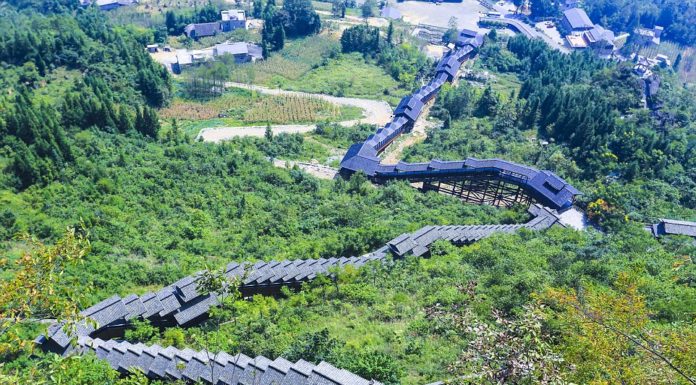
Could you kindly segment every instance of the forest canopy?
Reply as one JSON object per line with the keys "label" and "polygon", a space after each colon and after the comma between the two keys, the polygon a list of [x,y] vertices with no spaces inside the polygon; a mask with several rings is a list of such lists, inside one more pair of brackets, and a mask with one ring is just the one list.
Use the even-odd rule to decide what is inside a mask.
{"label": "forest canopy", "polygon": [[[445,380],[455,384],[609,383],[690,384],[696,370],[694,310],[696,306],[696,246],[689,236],[654,237],[644,226],[662,217],[696,220],[696,94],[677,80],[671,67],[654,69],[663,81],[655,101],[662,105],[659,114],[648,111],[641,100],[641,82],[628,63],[608,62],[586,53],[563,54],[538,41],[491,32],[457,84],[444,86],[430,109],[426,139],[404,150],[404,161],[428,161],[432,159],[500,158],[554,172],[583,191],[576,204],[587,213],[589,224],[584,232],[558,226],[546,230],[499,234],[465,246],[435,241],[427,257],[408,257],[329,271],[296,290],[282,290],[279,295],[242,298],[235,282],[222,279],[219,271],[228,263],[358,256],[374,251],[396,237],[429,225],[520,224],[531,220],[525,206],[495,207],[465,204],[451,196],[421,191],[404,182],[376,186],[361,172],[348,178],[320,179],[290,164],[318,159],[334,166],[349,146],[370,136],[378,127],[321,121],[312,133],[277,134],[268,123],[265,136],[237,138],[219,144],[193,140],[199,128],[228,123],[217,110],[185,127],[169,106],[189,106],[187,85],[150,58],[143,46],[153,40],[177,39],[185,23],[218,20],[218,5],[209,3],[192,10],[168,5],[150,26],[135,26],[94,7],[79,8],[75,1],[13,0],[0,9],[0,231],[0,383],[156,385],[143,374],[122,375],[92,353],[65,357],[41,351],[32,341],[47,330],[41,319],[79,320],[79,311],[110,297],[158,291],[187,275],[203,270],[204,280],[229,294],[210,314],[210,318],[189,328],[161,328],[143,320],[134,321],[122,337],[130,342],[294,360],[323,361],[386,385],[421,385]],[[370,98],[393,102],[422,85],[435,69],[399,21],[380,28],[358,23],[337,32],[309,0],[254,1],[253,14],[267,21],[258,38],[271,58],[255,65],[269,70],[263,84],[314,92],[344,74],[337,96],[361,86]],[[641,25],[665,21],[669,33],[689,38],[691,5],[668,1],[653,19],[659,2],[624,2],[632,12],[613,11],[612,4],[586,0],[593,19],[620,31],[634,10]],[[221,84],[248,69],[227,59],[189,73],[192,77],[214,74]],[[241,110],[264,98],[249,90],[235,93],[213,90],[205,96],[214,102],[230,100]]]}

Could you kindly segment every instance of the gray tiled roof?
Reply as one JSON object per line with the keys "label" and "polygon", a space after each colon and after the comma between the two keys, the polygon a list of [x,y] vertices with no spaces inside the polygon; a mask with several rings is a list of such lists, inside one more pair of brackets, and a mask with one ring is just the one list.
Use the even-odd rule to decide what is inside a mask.
{"label": "gray tiled roof", "polygon": [[364,379],[350,372],[336,368],[325,362],[321,362],[317,365],[301,360],[295,363],[281,358],[274,360],[261,356],[252,359],[242,354],[233,356],[224,352],[216,353],[169,347],[163,348],[158,345],[133,344],[129,342],[106,341],[84,337],[79,340],[82,351],[91,351],[107,361],[111,367],[124,373],[140,371],[153,380],[182,379],[191,382],[198,382],[206,384],[249,385],[291,385],[304,384],[373,385],[382,385],[378,382]]}
{"label": "gray tiled roof", "polygon": [[564,18],[572,29],[591,29],[594,25],[587,14],[583,9],[579,8],[572,8],[564,11]]}
{"label": "gray tiled roof", "polygon": [[125,305],[119,296],[116,295],[106,300],[98,303],[84,310],[80,314],[85,317],[88,317],[96,322],[99,327],[103,327],[118,321],[124,321],[128,313]]}
{"label": "gray tiled roof", "polygon": [[671,235],[683,235],[692,237],[696,237],[696,222],[683,221],[679,220],[669,219],[660,219],[660,221],[649,228],[654,236]]}
{"label": "gray tiled roof", "polygon": [[429,252],[430,245],[438,240],[447,240],[458,245],[469,244],[498,233],[512,233],[524,228],[535,230],[543,230],[555,225],[563,226],[560,222],[558,213],[553,210],[537,205],[532,205],[528,211],[536,217],[524,224],[510,225],[480,225],[458,226],[427,226],[409,234],[403,234],[389,242],[388,245],[393,253],[400,257],[408,255],[420,256]]}
{"label": "gray tiled roof", "polygon": [[[482,41],[482,36],[474,31],[462,30],[459,35],[458,48],[444,55],[436,67],[436,76],[428,83],[413,94],[403,98],[395,110],[393,120],[374,134],[369,136],[363,143],[356,143],[350,147],[340,164],[342,175],[349,175],[355,172],[362,171],[374,181],[382,183],[393,179],[405,179],[441,175],[446,171],[450,173],[471,174],[481,171],[486,171],[492,174],[497,173],[496,177],[524,188],[525,192],[535,200],[556,209],[569,207],[580,192],[555,174],[548,171],[538,170],[518,164],[498,159],[481,160],[470,158],[464,161],[452,162],[442,162],[435,159],[429,163],[400,163],[395,165],[381,164],[377,154],[382,151],[397,137],[410,129],[421,114],[425,105],[437,94],[444,83],[454,79],[462,64]],[[403,173],[420,173],[408,175]]]}

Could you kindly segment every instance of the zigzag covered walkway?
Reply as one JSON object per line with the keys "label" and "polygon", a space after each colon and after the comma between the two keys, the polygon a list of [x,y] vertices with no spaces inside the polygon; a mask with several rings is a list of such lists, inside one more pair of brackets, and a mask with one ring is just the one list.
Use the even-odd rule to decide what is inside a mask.
{"label": "zigzag covered walkway", "polygon": [[[277,382],[245,382],[243,374],[251,371],[258,374],[260,380],[274,378],[264,372],[280,370],[262,356],[252,360],[242,355],[235,356],[238,361],[233,364],[229,354],[220,353],[211,361],[212,353],[193,351],[189,349],[179,350],[171,347],[149,346],[117,341],[133,319],[147,320],[154,326],[162,327],[195,325],[207,319],[210,308],[219,304],[216,295],[199,293],[197,284],[199,273],[183,278],[157,292],[124,297],[114,296],[80,312],[86,320],[68,329],[61,323],[52,324],[47,335],[38,337],[36,341],[43,349],[64,355],[93,351],[101,358],[106,359],[113,368],[124,373],[139,369],[151,379],[182,379],[193,382],[200,381],[210,384],[255,385],[286,384]],[[446,240],[458,245],[469,244],[497,233],[511,233],[524,229],[535,231],[543,230],[555,225],[563,226],[557,212],[539,205],[532,205],[529,210],[533,218],[525,224],[506,225],[427,226],[413,233],[402,234],[375,251],[358,257],[327,258],[312,260],[258,262],[254,264],[232,262],[225,267],[226,278],[242,280],[239,287],[244,296],[259,294],[277,294],[282,287],[297,288],[320,275],[333,275],[333,269],[348,265],[356,267],[375,261],[385,263],[393,258],[427,255],[430,245],[439,240]],[[287,384],[312,384],[365,385],[373,383],[325,363],[314,366],[304,361],[293,364],[279,358],[274,361],[288,376],[294,370],[304,375],[304,380]],[[210,366],[218,368],[220,377],[210,379]],[[238,370],[241,377],[229,377],[229,371]]]}
{"label": "zigzag covered walkway", "polygon": [[462,30],[457,41],[457,49],[445,55],[438,64],[435,77],[426,85],[413,94],[403,98],[395,111],[393,120],[363,142],[352,145],[340,164],[342,175],[349,176],[356,172],[363,172],[375,183],[384,183],[391,180],[406,180],[413,183],[423,183],[423,191],[432,190],[454,195],[468,202],[501,206],[509,206],[520,203],[525,204],[537,202],[554,209],[563,209],[571,207],[580,191],[550,171],[541,171],[530,167],[499,159],[481,160],[471,158],[461,161],[445,161],[433,160],[427,163],[415,163],[381,164],[379,155],[400,135],[411,130],[427,104],[431,102],[445,83],[455,80],[462,64],[472,56],[483,41],[482,35],[472,35]]}
{"label": "zigzag covered walkway", "polygon": [[[526,223],[510,225],[427,226],[413,233],[402,234],[375,251],[362,256],[248,263],[231,263],[225,267],[225,277],[238,283],[242,296],[278,294],[283,287],[296,289],[320,275],[333,276],[334,269],[349,265],[359,267],[371,262],[382,263],[408,256],[426,256],[435,241],[445,240],[457,245],[466,245],[498,233],[513,233],[523,229],[539,231],[555,225],[564,226],[556,210],[570,207],[578,191],[554,174],[505,161],[468,159],[464,161],[381,165],[378,156],[396,137],[410,129],[443,84],[455,78],[461,65],[482,42],[482,36],[460,35],[459,48],[443,58],[438,65],[436,77],[416,93],[403,99],[397,108],[392,122],[362,143],[353,145],[341,163],[341,173],[347,175],[361,171],[377,183],[401,179],[423,184],[422,189],[449,193],[469,202],[497,205],[528,204],[532,219]],[[156,292],[122,298],[116,295],[82,311],[83,321],[69,327],[61,322],[50,326],[47,335],[38,337],[36,341],[43,349],[64,355],[92,352],[123,374],[139,371],[154,380],[179,380],[216,385],[382,385],[323,362],[316,365],[302,360],[294,363],[281,358],[273,360],[261,356],[253,358],[240,354],[234,355],[131,343],[119,340],[132,320],[146,320],[156,327],[191,326],[206,320],[211,308],[220,304],[215,293],[201,293],[198,287],[199,273],[186,277]]]}
{"label": "zigzag covered walkway", "polygon": [[329,385],[333,384],[350,385],[381,385],[381,383],[364,379],[350,372],[335,367],[323,361],[316,365],[302,360],[293,363],[281,357],[274,360],[261,356],[252,358],[240,353],[233,356],[223,352],[215,353],[155,345],[134,344],[112,340],[92,339],[88,337],[81,337],[78,342],[81,352],[93,352],[99,358],[108,362],[112,368],[124,374],[139,372],[144,373],[148,378],[156,380],[181,380],[189,382],[222,385]]}

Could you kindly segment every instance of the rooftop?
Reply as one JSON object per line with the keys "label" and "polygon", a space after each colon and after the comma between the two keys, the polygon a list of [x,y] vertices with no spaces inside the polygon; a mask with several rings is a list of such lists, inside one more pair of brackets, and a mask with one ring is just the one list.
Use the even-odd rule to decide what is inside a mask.
{"label": "rooftop", "polygon": [[579,29],[591,29],[594,25],[587,14],[583,9],[579,8],[572,8],[564,11],[564,17],[567,21],[573,30]]}
{"label": "rooftop", "polygon": [[384,7],[381,11],[381,16],[385,18],[394,19],[399,19],[402,17],[401,12],[397,9],[396,8],[387,6],[388,7]]}
{"label": "rooftop", "polygon": [[587,48],[587,43],[583,36],[577,35],[570,35],[566,36],[566,38],[568,45],[572,48],[578,49]]}

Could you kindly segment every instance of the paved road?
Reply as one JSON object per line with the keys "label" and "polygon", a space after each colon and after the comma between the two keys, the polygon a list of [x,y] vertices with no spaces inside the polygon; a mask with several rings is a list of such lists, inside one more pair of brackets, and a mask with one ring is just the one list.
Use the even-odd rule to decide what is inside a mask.
{"label": "paved road", "polygon": [[505,17],[501,18],[482,17],[480,21],[498,22],[507,24],[514,29],[530,38],[538,38],[544,40],[550,47],[565,53],[569,53],[570,52],[568,48],[560,45],[552,38],[545,34],[535,29],[535,27],[515,18],[515,16],[509,13],[507,9],[494,3],[493,6],[495,10]]}

